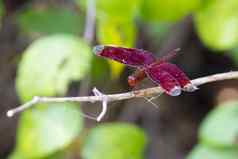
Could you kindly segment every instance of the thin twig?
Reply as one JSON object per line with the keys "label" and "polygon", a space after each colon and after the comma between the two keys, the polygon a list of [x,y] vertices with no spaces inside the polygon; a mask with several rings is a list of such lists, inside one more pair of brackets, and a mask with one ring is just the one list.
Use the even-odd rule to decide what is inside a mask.
{"label": "thin twig", "polygon": [[91,44],[93,40],[94,36],[95,19],[96,13],[95,0],[88,0],[87,3],[86,21],[85,23],[84,38],[89,44]]}
{"label": "thin twig", "polygon": [[[123,100],[134,98],[148,97],[159,93],[163,93],[163,90],[159,86],[157,87],[149,88],[145,89],[137,90],[124,93],[114,94],[108,94],[110,95],[103,94],[103,97],[107,97],[106,98],[102,98],[102,96],[97,96],[98,95],[92,96],[71,97],[35,97],[30,101],[14,109],[12,109],[7,112],[7,117],[11,117],[15,114],[33,106],[33,105],[41,103],[50,103],[75,102],[93,102],[100,101],[102,102],[106,100],[107,104],[109,102]],[[222,73],[216,74],[199,78],[195,79],[191,81],[193,84],[197,86],[202,85],[208,83],[225,80],[234,79],[238,79],[238,71],[230,71],[232,72]]]}
{"label": "thin twig", "polygon": [[101,112],[96,119],[98,122],[102,120],[101,119],[105,116],[107,109],[107,105],[108,101],[107,96],[102,93],[95,87],[93,90],[94,95],[96,96],[100,96],[102,99],[102,111]]}

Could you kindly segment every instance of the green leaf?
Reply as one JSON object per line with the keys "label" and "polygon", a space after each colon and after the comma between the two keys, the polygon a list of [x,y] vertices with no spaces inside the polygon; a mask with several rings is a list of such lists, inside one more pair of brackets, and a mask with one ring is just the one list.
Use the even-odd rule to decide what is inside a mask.
{"label": "green leaf", "polygon": [[129,47],[133,47],[135,42],[136,34],[136,29],[135,24],[131,21],[119,21],[112,19],[103,19],[105,20],[100,20],[98,21],[97,30],[97,37],[100,44],[111,44]]}
{"label": "green leaf", "polygon": [[118,62],[112,60],[108,60],[109,66],[110,66],[111,74],[111,79],[115,79],[119,78],[121,74],[125,67],[126,66]]}
{"label": "green leaf", "polygon": [[203,145],[199,144],[201,145],[197,145],[188,156],[187,159],[204,159],[202,158],[209,159],[237,159],[238,153],[238,149],[228,149],[218,148],[214,148],[207,146]]}
{"label": "green leaf", "polygon": [[238,149],[238,101],[233,101],[235,102],[229,102],[219,106],[211,112],[208,115],[203,122],[200,129],[200,136],[201,142],[206,144],[218,147],[237,147],[237,151]]}
{"label": "green leaf", "polygon": [[[109,80],[110,74],[110,69],[109,65],[106,60],[96,57],[94,57],[92,61],[91,74],[91,79],[93,84],[91,85],[104,85],[105,83],[105,81]],[[98,82],[101,84],[98,84],[96,83]]]}
{"label": "green leaf", "polygon": [[22,59],[18,68],[16,83],[18,95],[19,95],[22,101],[26,101],[30,99],[34,96],[54,96],[58,94],[62,95],[66,93],[69,83],[73,81],[79,80],[87,74],[90,68],[90,64],[92,56],[89,46],[81,39],[74,36],[63,34],[54,35],[39,39],[32,43],[23,54]]}
{"label": "green leaf", "polygon": [[83,126],[83,121],[81,117],[78,105],[67,103],[62,104],[62,103],[55,104],[38,105],[38,109],[34,109],[23,112],[22,116],[20,118],[19,125],[17,133],[17,142],[15,150],[16,154],[14,159],[17,159],[18,154],[19,155],[25,158],[23,159],[34,158],[40,158],[45,157],[52,154],[57,151],[61,150],[70,144],[74,138],[78,136]]}
{"label": "green leaf", "polygon": [[102,16],[109,15],[119,19],[123,18],[127,19],[131,17],[135,14],[137,9],[138,9],[139,0],[112,0],[97,0],[97,8],[99,16]]}
{"label": "green leaf", "polygon": [[4,8],[3,3],[4,2],[0,1],[0,27],[1,29],[2,17],[4,13]]}
{"label": "green leaf", "polygon": [[168,35],[169,31],[171,30],[172,24],[173,23],[158,23],[152,22],[154,23],[149,23],[146,25],[146,29],[143,30],[145,30],[144,32],[146,33],[143,33],[149,37],[149,39],[154,39],[149,42],[150,43],[150,47],[154,48],[158,48],[162,45],[164,40],[165,40]]}
{"label": "green leaf", "polygon": [[44,9],[30,8],[24,10],[19,14],[18,15],[17,20],[19,24],[22,31],[28,33],[48,34],[59,33],[67,33],[76,34],[83,31],[83,21],[81,16],[75,12],[71,10],[62,8],[48,8]]}
{"label": "green leaf", "polygon": [[197,9],[200,6],[201,0],[155,0],[142,0],[141,11],[141,16],[145,21],[156,22],[173,22],[178,20],[191,13]]}
{"label": "green leaf", "polygon": [[120,123],[113,123],[111,124],[107,124],[101,125],[95,128],[90,131],[88,137],[87,137],[81,153],[83,159],[137,159],[141,159],[143,158],[143,154],[146,142],[146,138],[145,135],[142,130],[138,128],[128,124]]}
{"label": "green leaf", "polygon": [[[100,18],[109,18],[109,19],[113,18],[119,20],[128,20],[134,17],[136,14],[140,4],[140,0],[97,0],[95,1],[96,3],[97,17]],[[87,2],[87,0],[76,0],[81,7],[86,8]]]}
{"label": "green leaf", "polygon": [[236,63],[237,66],[238,64],[238,47],[236,47],[230,51],[229,54],[230,55],[232,60]]}
{"label": "green leaf", "polygon": [[57,152],[53,154],[46,157],[40,159],[66,159],[67,157],[67,153],[63,152],[59,151],[61,152]]}
{"label": "green leaf", "polygon": [[199,36],[204,43],[206,45],[211,48],[221,50],[230,49],[238,45],[238,1],[236,0],[211,0],[205,4],[199,11],[195,16],[195,23],[197,30]]}
{"label": "green leaf", "polygon": [[[63,151],[58,151],[50,155],[47,155],[46,157],[36,158],[39,159],[65,159],[66,157],[66,153]],[[28,157],[24,156],[25,155],[21,153],[23,152],[15,151],[7,158],[10,159],[29,159]],[[34,159],[36,159],[35,157]]]}
{"label": "green leaf", "polygon": [[11,156],[8,156],[8,159],[27,159],[23,156],[22,155],[20,152],[14,151],[9,155]]}

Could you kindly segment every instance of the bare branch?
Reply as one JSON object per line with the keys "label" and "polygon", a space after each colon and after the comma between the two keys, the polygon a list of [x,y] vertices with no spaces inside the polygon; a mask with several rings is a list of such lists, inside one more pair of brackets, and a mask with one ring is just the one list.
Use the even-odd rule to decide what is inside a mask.
{"label": "bare branch", "polygon": [[[100,95],[98,94],[94,96],[71,97],[35,97],[30,101],[14,109],[12,109],[7,112],[7,117],[11,117],[15,114],[33,106],[33,105],[41,103],[52,103],[73,102],[92,102],[101,101],[103,104],[105,108],[108,102],[123,100],[134,98],[148,97],[157,94],[163,93],[163,90],[159,86],[157,87],[149,88],[145,89],[137,90],[124,93],[106,95],[101,93]],[[222,73],[216,74],[208,76],[195,79],[191,81],[193,84],[197,86],[202,85],[208,83],[225,80],[234,79],[238,79],[238,71],[230,71],[232,72]],[[104,116],[106,110],[107,109],[103,108],[104,110],[102,111],[103,113],[98,120],[101,120],[102,116]]]}
{"label": "bare branch", "polygon": [[86,21],[85,23],[84,38],[89,44],[92,43],[94,35],[95,19],[96,13],[95,0],[88,0],[87,3]]}
{"label": "bare branch", "polygon": [[23,111],[28,108],[34,105],[35,104],[39,103],[40,101],[39,100],[40,98],[36,96],[34,97],[32,97],[34,98],[30,101],[14,109],[7,111],[7,115],[8,117],[12,117],[15,113]]}

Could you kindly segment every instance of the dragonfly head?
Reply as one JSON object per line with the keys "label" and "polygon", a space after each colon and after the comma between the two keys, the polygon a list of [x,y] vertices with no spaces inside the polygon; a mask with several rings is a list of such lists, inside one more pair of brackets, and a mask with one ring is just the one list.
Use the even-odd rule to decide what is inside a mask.
{"label": "dragonfly head", "polygon": [[104,45],[96,45],[93,49],[93,53],[99,56],[102,52],[104,48]]}

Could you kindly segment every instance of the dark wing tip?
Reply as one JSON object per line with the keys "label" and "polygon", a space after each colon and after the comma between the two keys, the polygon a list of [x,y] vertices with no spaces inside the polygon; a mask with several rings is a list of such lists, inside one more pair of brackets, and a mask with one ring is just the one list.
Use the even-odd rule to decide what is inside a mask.
{"label": "dark wing tip", "polygon": [[95,55],[100,55],[104,48],[104,45],[97,45],[93,47],[93,50],[92,50]]}

